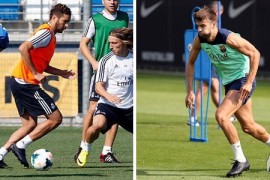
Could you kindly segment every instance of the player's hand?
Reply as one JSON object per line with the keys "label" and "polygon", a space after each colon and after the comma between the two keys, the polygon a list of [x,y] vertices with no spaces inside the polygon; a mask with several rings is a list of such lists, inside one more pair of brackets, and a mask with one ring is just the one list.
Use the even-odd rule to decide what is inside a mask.
{"label": "player's hand", "polygon": [[62,70],[61,76],[66,79],[75,79],[77,76],[77,74],[71,70]]}
{"label": "player's hand", "polygon": [[44,83],[47,79],[47,77],[46,76],[42,74],[37,72],[37,73],[34,74],[35,79],[37,79],[40,83]]}
{"label": "player's hand", "polygon": [[111,95],[107,100],[112,103],[115,104],[120,104],[121,100],[120,98],[114,95]]}
{"label": "player's hand", "polygon": [[252,87],[252,84],[250,83],[245,83],[241,88],[239,91],[240,95],[240,100],[242,100],[246,99],[251,91]]}
{"label": "player's hand", "polygon": [[91,64],[93,69],[93,70],[97,70],[98,68],[98,61],[95,61],[95,62]]}
{"label": "player's hand", "polygon": [[195,96],[193,92],[194,91],[190,91],[190,93],[189,91],[186,97],[185,102],[186,107],[190,109],[194,109]]}

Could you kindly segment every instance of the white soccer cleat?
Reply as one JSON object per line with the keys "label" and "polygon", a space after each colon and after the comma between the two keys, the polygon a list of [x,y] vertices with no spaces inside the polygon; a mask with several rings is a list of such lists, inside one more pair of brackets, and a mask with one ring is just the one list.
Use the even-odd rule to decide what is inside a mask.
{"label": "white soccer cleat", "polygon": [[191,120],[187,121],[187,125],[190,126],[196,126],[196,127],[200,126],[199,122],[197,121],[193,122],[195,121],[189,121]]}

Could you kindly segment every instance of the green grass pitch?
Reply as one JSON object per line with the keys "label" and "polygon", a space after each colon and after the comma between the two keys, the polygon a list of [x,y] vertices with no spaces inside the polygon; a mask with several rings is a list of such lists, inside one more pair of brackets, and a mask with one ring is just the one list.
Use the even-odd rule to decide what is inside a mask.
{"label": "green grass pitch", "polygon": [[[196,179],[200,180],[219,179],[225,179],[226,174],[232,166],[233,152],[222,131],[218,127],[214,117],[215,108],[211,101],[209,109],[208,143],[192,142],[189,141],[189,128],[186,124],[188,117],[188,113],[184,103],[186,94],[184,76],[179,74],[175,75],[137,73],[137,133],[137,180],[151,180],[162,179],[166,180],[175,179]],[[234,125],[237,127],[243,150],[251,165],[250,170],[242,174],[238,179],[270,179],[270,173],[266,173],[266,161],[267,157],[270,152],[270,148],[263,143],[242,132],[238,122]],[[253,104],[253,111],[255,120],[266,128],[270,133],[270,112],[269,106],[270,98],[269,94],[270,90],[269,82],[265,81],[257,81],[257,88],[252,96]]]}
{"label": "green grass pitch", "polygon": [[[113,180],[117,179],[126,180],[131,180],[133,177],[133,139],[132,135],[121,128],[120,127],[114,144],[113,150],[121,164],[105,164],[99,162],[99,155],[102,150],[104,140],[104,136],[101,134],[99,139],[95,141],[92,147],[92,151],[90,152],[89,161],[85,167],[81,168],[74,163],[73,157],[79,145],[81,136],[81,127],[59,127],[47,135],[28,146],[26,153],[29,164],[31,155],[36,149],[45,148],[52,152],[54,159],[53,167],[47,171],[37,171],[33,168],[29,169],[24,169],[23,167],[11,152],[6,156],[5,161],[10,168],[4,169],[0,169],[0,179],[13,180],[27,180],[31,179],[36,180],[43,180],[47,179],[56,180],[77,180],[88,179],[95,180],[104,179]],[[14,127],[0,127],[0,140],[1,146],[16,128]]]}

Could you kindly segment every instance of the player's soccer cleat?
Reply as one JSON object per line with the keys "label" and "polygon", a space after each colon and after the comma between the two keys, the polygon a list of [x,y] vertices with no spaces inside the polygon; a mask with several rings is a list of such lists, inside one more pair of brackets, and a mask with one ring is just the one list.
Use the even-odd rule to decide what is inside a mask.
{"label": "player's soccer cleat", "polygon": [[270,174],[270,153],[267,160],[267,172],[269,172]]}
{"label": "player's soccer cleat", "polygon": [[188,120],[187,123],[188,126],[196,126],[196,127],[200,126],[199,122],[197,120],[196,122]]}
{"label": "player's soccer cleat", "polygon": [[244,162],[240,162],[236,160],[235,161],[232,168],[231,169],[227,174],[226,177],[232,177],[239,176],[241,175],[243,171],[248,171],[250,167],[250,165],[248,161]]}
{"label": "player's soccer cleat", "polygon": [[79,153],[78,157],[76,161],[78,165],[82,167],[85,166],[86,163],[89,155],[89,152],[85,150],[81,150],[80,155]]}
{"label": "player's soccer cleat", "polygon": [[113,153],[109,153],[105,155],[101,154],[100,155],[100,162],[105,163],[120,163],[115,157]]}
{"label": "player's soccer cleat", "polygon": [[6,168],[7,166],[7,164],[3,161],[5,160],[0,160],[0,168]]}
{"label": "player's soccer cleat", "polygon": [[26,156],[25,149],[21,149],[16,146],[16,144],[14,144],[11,149],[12,149],[12,151],[16,157],[17,157],[20,162],[25,168],[29,168],[29,164],[26,158]]}
{"label": "player's soccer cleat", "polygon": [[75,155],[74,154],[74,159],[75,163],[77,163],[77,159],[79,155],[82,150],[82,149],[83,148],[79,147]]}

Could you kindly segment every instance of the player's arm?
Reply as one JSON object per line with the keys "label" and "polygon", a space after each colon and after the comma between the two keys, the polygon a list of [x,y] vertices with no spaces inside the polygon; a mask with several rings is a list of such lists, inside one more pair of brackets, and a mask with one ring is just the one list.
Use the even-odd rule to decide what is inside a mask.
{"label": "player's arm", "polygon": [[86,26],[83,32],[83,35],[80,41],[80,50],[83,55],[90,63],[93,69],[93,70],[97,70],[98,66],[98,63],[91,51],[90,52],[89,46],[88,46],[92,39],[95,35],[96,31],[94,22],[92,18],[93,17],[89,18]]}
{"label": "player's arm", "polygon": [[227,38],[226,43],[231,47],[238,50],[240,52],[245,55],[249,57],[250,61],[250,71],[248,75],[246,83],[242,87],[240,90],[241,96],[240,98],[246,98],[251,90],[252,88],[252,84],[255,79],[256,73],[257,75],[258,65],[259,67],[260,54],[258,50],[249,42],[243,38],[238,35],[234,33],[230,33]]}
{"label": "player's arm", "polygon": [[88,46],[91,40],[92,39],[90,39],[87,37],[82,37],[80,41],[80,50],[83,55],[91,64],[93,68],[93,70],[97,70],[98,66],[98,63],[91,52]]}
{"label": "player's arm", "polygon": [[22,59],[27,67],[28,67],[31,72],[38,81],[43,82],[44,82],[46,78],[45,75],[42,74],[38,72],[37,71],[32,62],[30,54],[30,50],[34,48],[31,42],[27,41],[26,41],[22,43],[19,48],[19,51],[21,55]]}
{"label": "player's arm", "polygon": [[103,82],[96,82],[95,89],[97,93],[101,96],[105,98],[110,102],[114,104],[119,104],[121,100],[120,99],[120,98],[107,92],[105,88],[105,83]]}
{"label": "player's arm", "polygon": [[200,42],[198,37],[195,37],[194,41],[193,42],[192,48],[190,52],[188,62],[187,60],[186,71],[187,86],[187,90],[186,103],[186,107],[189,108],[194,108],[193,105],[195,100],[195,96],[193,90],[193,84],[194,66],[195,62],[199,53],[201,49]]}
{"label": "player's arm", "polygon": [[46,69],[45,68],[45,72],[55,75],[58,75],[66,79],[72,79],[76,78],[76,73],[71,70],[63,70],[53,67],[49,65],[48,65]]}

